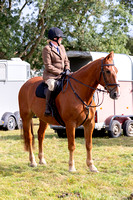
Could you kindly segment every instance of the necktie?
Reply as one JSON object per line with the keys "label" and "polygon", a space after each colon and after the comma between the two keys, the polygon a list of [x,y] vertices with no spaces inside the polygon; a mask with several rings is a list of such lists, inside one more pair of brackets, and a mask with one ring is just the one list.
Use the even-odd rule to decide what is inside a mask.
{"label": "necktie", "polygon": [[60,53],[58,46],[57,45],[57,51],[59,55]]}

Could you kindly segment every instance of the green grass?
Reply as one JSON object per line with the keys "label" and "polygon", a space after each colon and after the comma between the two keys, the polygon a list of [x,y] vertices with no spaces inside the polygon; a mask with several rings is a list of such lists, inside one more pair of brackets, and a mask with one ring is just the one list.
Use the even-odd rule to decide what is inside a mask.
{"label": "green grass", "polygon": [[[44,151],[47,164],[46,166],[41,166],[39,165],[35,168],[29,167],[28,153],[24,151],[23,142],[20,138],[20,130],[10,131],[0,131],[0,200],[34,200],[32,199],[41,200],[46,200],[69,199],[75,200],[79,199],[86,200],[129,200],[132,192],[133,194],[133,137],[126,137],[122,136],[115,139],[109,139],[108,137],[100,138],[93,138],[93,158],[95,166],[99,169],[99,173],[90,173],[86,165],[86,151],[84,143],[84,138],[76,138],[75,163],[77,171],[74,173],[68,173],[68,161],[69,155],[67,147],[67,139],[65,138],[59,139],[56,134],[49,128],[46,133],[44,144]],[[37,163],[38,163],[38,149],[37,134],[35,140],[36,147],[34,151]],[[37,131],[37,125],[34,128],[35,134]]]}

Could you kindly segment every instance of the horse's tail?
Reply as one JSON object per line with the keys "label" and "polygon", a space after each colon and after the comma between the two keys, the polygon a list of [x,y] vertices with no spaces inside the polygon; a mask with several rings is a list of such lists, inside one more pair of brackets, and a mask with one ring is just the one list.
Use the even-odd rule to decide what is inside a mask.
{"label": "horse's tail", "polygon": [[32,147],[34,148],[35,141],[34,137],[33,126],[33,119],[31,122],[31,128],[32,140]]}
{"label": "horse's tail", "polygon": [[32,140],[32,145],[34,149],[34,139],[33,126],[33,122],[31,119],[30,128],[29,126],[30,130],[29,132],[29,130],[25,130],[24,126],[21,130],[21,134],[23,139],[24,139],[24,143],[25,151],[29,151],[29,147],[30,143],[29,145],[29,139],[30,135],[29,135],[31,132]]}

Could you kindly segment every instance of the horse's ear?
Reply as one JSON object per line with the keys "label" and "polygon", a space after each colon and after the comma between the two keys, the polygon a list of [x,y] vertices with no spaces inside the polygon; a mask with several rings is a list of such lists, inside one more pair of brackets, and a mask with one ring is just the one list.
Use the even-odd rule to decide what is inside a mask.
{"label": "horse's ear", "polygon": [[108,59],[113,60],[114,56],[114,52],[113,51],[105,57],[104,60],[110,60]]}

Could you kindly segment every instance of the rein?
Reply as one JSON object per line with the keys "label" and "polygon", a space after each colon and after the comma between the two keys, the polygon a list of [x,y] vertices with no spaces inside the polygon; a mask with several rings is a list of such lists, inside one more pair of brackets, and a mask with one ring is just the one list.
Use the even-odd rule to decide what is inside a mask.
{"label": "rein", "polygon": [[[86,84],[85,84],[78,80],[73,77],[71,76],[73,75],[68,75],[68,79],[70,79],[70,78],[83,85],[91,89],[96,91],[108,93],[106,92],[108,91],[104,90],[98,88],[94,88]],[[69,80],[68,80],[69,82],[71,81]]]}
{"label": "rein", "polygon": [[[68,86],[68,84],[69,84],[73,92],[76,96],[83,104],[85,107],[87,111],[86,117],[80,126],[84,124],[84,123],[87,119],[89,114],[89,109],[90,107],[94,108],[95,107],[99,107],[103,102],[104,98],[104,94],[105,92],[108,93],[108,92],[111,93],[115,88],[119,86],[119,84],[113,83],[114,84],[107,83],[107,81],[104,70],[104,66],[114,66],[114,62],[113,64],[103,64],[103,60],[101,60],[102,64],[101,62],[101,70],[99,80],[100,83],[101,75],[103,75],[103,77],[105,85],[105,90],[97,88],[95,88],[83,83],[77,79],[75,78],[71,75],[66,75],[69,77],[66,79],[65,80],[65,76],[63,77],[62,82],[62,92],[65,92]],[[98,102],[97,105],[93,106],[92,105],[91,106],[92,102],[88,105],[84,102],[74,89],[71,83],[70,79],[72,79],[77,82],[93,90],[97,91]],[[101,103],[99,103],[99,97],[98,92],[103,92],[103,97]],[[64,90],[63,89],[63,85],[64,79],[67,83],[67,84]],[[108,86],[115,86],[111,89],[109,89]]]}
{"label": "rein", "polygon": [[102,92],[100,91],[105,92],[107,92],[105,90],[97,89],[94,88],[79,81],[71,76],[68,75],[68,80],[67,80],[70,85],[71,88],[73,92],[77,97],[79,100],[80,98],[80,101],[84,104],[82,105],[86,105],[85,106],[88,111],[89,107],[96,107],[100,106],[103,102],[103,98],[102,101],[99,105],[99,97],[98,100],[98,104],[95,106],[90,105],[92,104],[88,105],[86,104],[77,93],[72,86],[71,81],[70,83],[70,78],[71,78],[76,81],[85,86],[87,86],[92,89],[95,90]]}
{"label": "rein", "polygon": [[[64,91],[62,86],[62,91],[65,92],[68,86],[68,82],[72,90],[77,97],[83,104],[83,106],[84,104],[86,108],[88,111],[90,107],[98,107],[103,103],[104,97],[104,93],[106,92],[107,94],[107,92],[111,93],[115,88],[119,86],[119,84],[113,83],[114,84],[107,83],[107,81],[104,70],[104,66],[114,66],[114,62],[113,64],[104,64],[103,62],[103,58],[101,61],[101,70],[99,80],[100,82],[101,76],[102,74],[103,76],[104,81],[105,85],[105,88],[106,90],[101,89],[92,87],[88,85],[83,83],[77,79],[72,76],[73,75],[68,75],[68,78],[64,80],[68,81],[67,82],[67,85]],[[89,105],[86,104],[77,93],[72,86],[71,81],[70,83],[70,78],[83,85],[93,90],[97,91],[98,101],[98,102],[96,106],[92,106],[91,104]],[[98,92],[103,92],[103,98],[101,102],[102,103],[99,103],[99,99]],[[114,88],[110,89],[109,90],[108,86],[115,86]]]}

